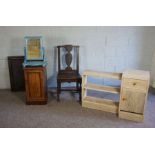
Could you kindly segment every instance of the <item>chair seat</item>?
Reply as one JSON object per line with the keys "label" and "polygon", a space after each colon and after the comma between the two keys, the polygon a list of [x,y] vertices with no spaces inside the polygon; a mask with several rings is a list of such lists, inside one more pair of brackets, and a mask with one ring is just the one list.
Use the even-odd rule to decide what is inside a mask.
{"label": "chair seat", "polygon": [[82,79],[80,74],[76,72],[66,72],[68,73],[64,72],[59,72],[57,76],[58,81],[59,80],[63,80],[68,81],[66,80],[71,81],[78,81]]}

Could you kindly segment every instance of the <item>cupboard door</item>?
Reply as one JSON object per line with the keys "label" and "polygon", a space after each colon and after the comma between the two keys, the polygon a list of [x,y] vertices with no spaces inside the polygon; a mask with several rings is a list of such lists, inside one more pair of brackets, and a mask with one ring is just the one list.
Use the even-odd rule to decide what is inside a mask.
{"label": "cupboard door", "polygon": [[37,100],[43,100],[45,98],[44,91],[45,93],[44,87],[45,89],[44,83],[44,79],[43,74],[44,76],[43,70],[27,70],[26,73],[25,78],[26,76],[26,81],[27,95],[27,99],[32,101],[32,100],[36,101]]}
{"label": "cupboard door", "polygon": [[136,91],[135,91],[128,89],[123,89],[122,94],[121,101],[121,105],[120,110],[124,111],[131,112],[139,114],[143,114],[145,101],[146,95],[147,94],[142,92]]}

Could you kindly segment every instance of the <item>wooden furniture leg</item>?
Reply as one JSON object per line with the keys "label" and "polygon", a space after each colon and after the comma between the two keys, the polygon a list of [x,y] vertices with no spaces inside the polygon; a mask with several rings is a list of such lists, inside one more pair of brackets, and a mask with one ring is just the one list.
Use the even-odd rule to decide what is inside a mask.
{"label": "wooden furniture leg", "polygon": [[77,81],[76,83],[76,89],[78,90],[79,89],[79,85]]}
{"label": "wooden furniture leg", "polygon": [[60,94],[61,86],[61,82],[57,81],[57,99],[58,103],[60,100]]}
{"label": "wooden furniture leg", "polygon": [[80,85],[79,90],[80,88],[79,93],[79,98],[80,104],[82,99],[81,98],[81,92],[82,92],[81,88],[82,90],[81,86],[81,82],[79,83]]}

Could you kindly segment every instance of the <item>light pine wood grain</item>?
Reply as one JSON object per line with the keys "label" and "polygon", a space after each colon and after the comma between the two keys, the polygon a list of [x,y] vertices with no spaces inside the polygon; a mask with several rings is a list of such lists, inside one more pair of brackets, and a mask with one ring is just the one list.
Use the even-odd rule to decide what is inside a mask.
{"label": "light pine wood grain", "polygon": [[86,98],[87,92],[87,90],[83,87],[86,85],[87,81],[87,77],[88,76],[84,75],[82,77],[82,101],[85,96]]}
{"label": "light pine wood grain", "polygon": [[[83,73],[82,92],[82,106],[88,108],[100,110],[113,113],[118,113],[119,117],[125,119],[139,122],[143,121],[144,117],[144,110],[146,102],[148,92],[150,76],[149,72],[145,71],[134,70],[126,71],[123,74],[119,73],[98,72],[88,70]],[[87,80],[88,76],[94,77],[105,78],[109,78],[113,79],[122,80],[121,83],[121,90],[117,87],[105,86],[96,84],[88,83]],[[119,103],[115,101],[111,100],[103,99],[95,97],[87,96],[86,90],[91,90],[100,91],[118,94],[120,93],[120,99]]]}
{"label": "light pine wood grain", "polygon": [[84,88],[87,89],[91,90],[100,91],[112,93],[119,94],[120,92],[120,88],[119,87],[115,87],[107,86],[100,85],[89,83],[88,83],[84,85]]}
{"label": "light pine wood grain", "polygon": [[123,77],[126,78],[136,79],[140,80],[144,80],[148,81],[149,78],[150,80],[150,73],[148,71],[138,70],[127,70],[123,72]]}
{"label": "light pine wood grain", "polygon": [[135,91],[129,90],[131,89],[126,89],[124,88],[122,92],[121,104],[122,102],[120,110],[123,110],[136,113],[143,114],[144,110],[145,99],[146,97],[146,93]]}
{"label": "light pine wood grain", "polygon": [[131,78],[123,78],[123,86],[127,88],[130,88],[134,90],[134,89],[137,90],[135,89],[146,92],[147,91],[148,83],[146,80],[130,79]]}
{"label": "light pine wood grain", "polygon": [[113,93],[118,94],[120,93],[120,88],[118,87],[105,86],[91,83],[88,83],[87,80],[88,76],[94,77],[105,78],[110,78],[120,80],[122,76],[122,74],[120,73],[116,73],[100,72],[92,71],[88,70],[83,73],[82,86],[82,106],[85,107],[89,108],[94,109],[100,110],[113,113],[118,113],[118,102],[112,101],[114,100],[103,99],[95,97],[87,96],[87,90],[91,90],[105,92]]}
{"label": "light pine wood grain", "polygon": [[121,80],[122,76],[122,73],[118,73],[106,72],[100,72],[89,70],[85,70],[87,71],[84,71],[83,75],[91,76],[96,77],[106,78],[110,78],[114,79]]}
{"label": "light pine wood grain", "polygon": [[123,111],[119,111],[119,118],[125,119],[138,122],[142,122],[144,119],[144,115],[143,115],[132,113],[127,112]]}
{"label": "light pine wood grain", "polygon": [[92,97],[88,96],[84,98],[83,103],[83,107],[85,107],[93,109],[100,110],[113,113],[118,113],[118,102],[116,102],[112,100],[102,99],[94,97]]}
{"label": "light pine wood grain", "polygon": [[147,99],[149,84],[150,78],[149,74],[150,75],[148,71],[145,71],[133,70],[131,71],[126,71],[123,73],[121,87],[120,101],[119,108],[119,117],[122,118],[135,121],[143,121],[144,115],[144,111]]}

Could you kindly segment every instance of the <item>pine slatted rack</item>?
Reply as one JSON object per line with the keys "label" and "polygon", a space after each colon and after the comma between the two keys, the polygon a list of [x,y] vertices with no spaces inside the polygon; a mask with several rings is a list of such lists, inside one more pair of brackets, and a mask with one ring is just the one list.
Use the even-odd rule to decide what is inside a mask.
{"label": "pine slatted rack", "polygon": [[87,94],[87,90],[91,90],[105,92],[117,94],[120,94],[120,88],[118,87],[106,86],[95,84],[89,83],[87,79],[88,79],[89,75],[91,77],[104,78],[108,78],[112,79],[121,80],[122,78],[122,73],[117,73],[103,72],[99,72],[88,70],[87,70],[83,73],[82,84],[82,106],[88,108],[100,110],[113,113],[118,113],[118,110],[119,102],[117,102],[113,100],[100,98],[89,96]]}

